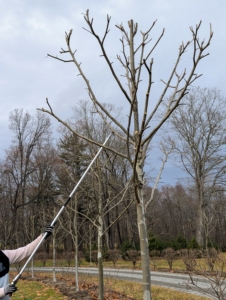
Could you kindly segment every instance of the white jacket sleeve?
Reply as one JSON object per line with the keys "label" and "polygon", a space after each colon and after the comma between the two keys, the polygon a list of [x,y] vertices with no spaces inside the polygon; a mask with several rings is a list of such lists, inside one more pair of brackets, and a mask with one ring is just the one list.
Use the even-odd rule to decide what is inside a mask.
{"label": "white jacket sleeve", "polygon": [[25,258],[31,255],[31,254],[34,250],[40,241],[41,241],[42,235],[39,236],[39,237],[34,240],[34,241],[27,245],[23,247],[13,250],[5,250],[1,251],[9,258],[9,263],[11,264],[16,263],[21,261]]}

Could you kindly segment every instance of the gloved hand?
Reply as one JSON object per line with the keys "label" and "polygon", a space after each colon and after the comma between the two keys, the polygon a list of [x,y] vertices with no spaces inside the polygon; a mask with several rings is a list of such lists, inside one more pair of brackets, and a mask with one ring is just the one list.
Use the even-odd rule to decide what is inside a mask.
{"label": "gloved hand", "polygon": [[48,233],[47,234],[45,238],[46,239],[51,235],[54,227],[55,226],[47,225],[45,229],[44,233]]}
{"label": "gloved hand", "polygon": [[17,287],[13,284],[8,284],[4,287],[4,291],[5,295],[10,294],[11,294],[17,291]]}

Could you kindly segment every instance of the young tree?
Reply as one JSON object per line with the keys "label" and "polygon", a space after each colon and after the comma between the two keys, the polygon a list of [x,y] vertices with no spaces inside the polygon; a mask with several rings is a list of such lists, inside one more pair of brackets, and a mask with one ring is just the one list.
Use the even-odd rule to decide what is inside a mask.
{"label": "young tree", "polygon": [[226,125],[225,115],[226,111],[225,98],[221,96],[220,92],[216,89],[198,88],[193,88],[184,98],[183,103],[172,116],[171,121],[172,128],[176,137],[175,150],[179,157],[184,169],[191,178],[194,185],[194,191],[196,195],[197,202],[196,239],[201,246],[206,246],[209,230],[208,226],[210,215],[208,212],[209,207],[214,203],[214,195],[218,190],[222,190],[225,183],[225,174],[226,168],[225,161],[226,157],[225,153],[226,145],[225,141]]}
{"label": "young tree", "polygon": [[[132,175],[134,187],[134,193],[137,206],[137,218],[139,231],[143,279],[143,298],[146,300],[151,299],[150,284],[150,269],[148,243],[145,217],[144,210],[143,189],[144,185],[144,167],[147,154],[147,150],[155,135],[172,113],[179,105],[184,96],[188,93],[188,89],[192,83],[201,76],[196,73],[196,69],[201,59],[209,54],[204,52],[210,44],[213,34],[212,30],[210,25],[210,34],[206,42],[200,40],[198,36],[201,22],[194,28],[189,27],[192,35],[191,40],[180,45],[175,64],[167,80],[162,80],[164,86],[163,91],[156,103],[155,102],[153,110],[149,113],[150,96],[150,92],[153,85],[152,73],[152,69],[154,62],[150,57],[164,34],[164,30],[152,47],[146,51],[146,46],[150,43],[149,35],[156,22],[145,32],[141,32],[141,42],[137,44],[135,41],[139,25],[131,20],[128,22],[129,28],[129,34],[123,25],[116,25],[122,35],[121,41],[122,49],[122,56],[117,55],[118,60],[125,71],[125,76],[129,88],[125,89],[111,62],[106,50],[105,45],[106,38],[109,32],[110,19],[107,15],[107,25],[102,39],[96,32],[93,25],[93,20],[89,15],[89,10],[87,10],[84,16],[85,21],[88,27],[87,31],[96,39],[102,52],[102,56],[105,60],[113,77],[122,93],[123,96],[129,105],[127,124],[123,125],[103,106],[100,99],[95,96],[94,90],[82,69],[81,64],[77,60],[75,56],[75,52],[71,47],[71,43],[72,29],[66,35],[66,42],[67,50],[63,49],[59,52],[64,55],[69,55],[69,59],[63,59],[48,54],[48,56],[64,62],[70,62],[75,64],[80,76],[84,81],[87,87],[89,97],[95,107],[97,113],[102,117],[109,129],[114,131],[112,124],[119,129],[115,132],[116,137],[120,139],[124,142],[126,153],[117,150],[113,147],[109,147],[105,146],[105,149],[113,152],[129,161],[133,170]],[[41,109],[42,111],[50,114],[63,124],[70,130],[79,136],[92,143],[101,146],[101,143],[92,139],[92,136],[84,136],[74,130],[69,123],[65,122],[55,115],[47,99],[49,110]],[[179,74],[179,63],[189,47],[192,46],[192,57],[190,69],[185,67],[183,72]],[[156,122],[156,115],[162,105],[165,101],[166,96],[169,91],[171,95],[170,99],[161,118]],[[138,94],[138,90],[142,91],[142,86],[145,82],[141,77],[145,78],[145,71],[148,77],[146,84],[146,93],[143,97]],[[140,115],[142,108],[142,102],[144,107],[141,119]]]}
{"label": "young tree", "polygon": [[[119,182],[116,183],[115,178],[112,174],[111,166],[108,162],[113,158],[106,153],[101,155],[96,162],[96,167],[91,167],[94,173],[90,172],[86,177],[80,186],[75,199],[71,199],[67,210],[62,217],[66,217],[67,222],[62,222],[62,225],[73,241],[76,256],[75,259],[76,263],[79,243],[78,238],[78,232],[81,231],[83,226],[79,226],[78,220],[89,220],[96,228],[98,240],[98,253],[99,281],[99,287],[100,299],[103,299],[104,284],[103,283],[103,262],[102,264],[103,254],[102,247],[104,234],[108,242],[108,235],[105,234],[115,222],[114,217],[109,213],[125,198],[114,193],[118,188]],[[90,145],[85,147],[82,139],[64,130],[59,146],[60,155],[64,164],[64,172],[59,173],[58,178],[61,179],[59,187],[63,195],[64,190],[71,186],[71,182],[77,181],[81,175],[88,157],[93,156],[96,146]],[[74,108],[76,115],[78,112],[78,117],[74,126],[81,127],[81,129],[76,129],[80,132],[85,132],[89,135],[96,136],[96,139],[105,132],[103,121],[98,124],[96,119],[96,126],[93,125],[94,115],[89,113],[89,108],[84,101],[79,108]],[[75,275],[76,285],[78,289],[78,271]],[[122,212],[115,217],[116,221],[126,209],[122,209]],[[84,231],[83,237],[87,234]],[[78,263],[75,265],[77,270]],[[123,185],[121,181],[120,188]]]}

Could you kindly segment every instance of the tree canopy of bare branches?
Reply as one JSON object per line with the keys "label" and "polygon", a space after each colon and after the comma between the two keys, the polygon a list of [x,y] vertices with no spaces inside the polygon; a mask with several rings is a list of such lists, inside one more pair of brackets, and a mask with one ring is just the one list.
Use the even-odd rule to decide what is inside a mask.
{"label": "tree canopy of bare branches", "polygon": [[[205,246],[208,236],[208,221],[211,216],[209,209],[212,211],[212,217],[215,217],[214,212],[214,194],[223,189],[225,185],[225,173],[226,169],[225,160],[225,141],[226,125],[225,116],[226,110],[225,99],[217,89],[199,88],[193,88],[183,100],[182,104],[173,115],[171,119],[172,130],[175,132],[175,150],[180,158],[183,167],[189,175],[194,185],[194,190],[197,200],[197,210],[198,212],[196,224],[197,227],[196,238],[199,244]],[[206,241],[203,240],[206,235]]]}

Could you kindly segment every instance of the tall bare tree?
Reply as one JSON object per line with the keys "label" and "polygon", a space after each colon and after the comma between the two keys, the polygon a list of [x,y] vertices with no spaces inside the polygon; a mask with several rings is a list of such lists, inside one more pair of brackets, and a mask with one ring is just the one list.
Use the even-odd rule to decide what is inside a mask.
{"label": "tall bare tree", "polygon": [[[80,76],[84,81],[88,91],[88,95],[95,107],[96,111],[103,119],[108,127],[114,131],[112,124],[119,129],[114,134],[124,142],[126,153],[118,151],[112,147],[105,147],[106,150],[112,151],[128,160],[133,170],[134,195],[137,206],[137,216],[140,240],[143,280],[143,298],[146,300],[151,299],[150,280],[150,268],[146,224],[144,210],[143,192],[144,182],[144,167],[148,148],[155,135],[164,123],[178,106],[183,98],[188,93],[188,89],[192,83],[201,76],[196,73],[196,69],[201,59],[209,54],[204,52],[210,44],[213,34],[211,27],[209,36],[206,41],[200,41],[199,34],[201,22],[194,28],[190,27],[191,35],[191,40],[180,45],[176,61],[168,78],[162,81],[164,88],[156,103],[152,103],[154,108],[149,113],[150,96],[150,92],[153,85],[152,72],[154,61],[151,57],[156,47],[164,34],[164,29],[155,43],[146,51],[147,46],[150,42],[149,35],[156,22],[156,20],[146,32],[141,32],[141,42],[137,43],[135,40],[138,30],[138,24],[131,20],[128,22],[129,32],[125,29],[123,25],[116,25],[123,37],[120,40],[122,47],[122,55],[117,55],[118,60],[125,71],[124,77],[128,80],[126,89],[119,76],[118,76],[108,55],[105,46],[105,42],[109,32],[110,21],[111,17],[107,16],[107,23],[103,37],[100,37],[95,30],[93,24],[93,20],[89,15],[89,10],[87,10],[84,16],[85,21],[88,27],[87,31],[95,38],[101,49],[102,55],[106,62],[113,77],[122,93],[122,96],[129,105],[129,111],[126,113],[128,117],[128,121],[126,125],[119,122],[101,103],[101,99],[97,99],[94,90],[82,69],[81,63],[77,61],[74,50],[71,47],[72,29],[66,35],[66,49],[61,49],[60,54],[70,56],[64,59],[54,56],[48,54],[48,56],[61,61],[75,64]],[[179,71],[179,64],[190,45],[192,49],[192,58],[190,68],[184,68],[184,71]],[[156,123],[154,119],[159,109],[164,102],[168,92],[170,92],[171,97],[163,115]],[[54,112],[47,99],[48,110],[43,108],[42,111],[48,113],[64,124],[69,130],[74,131],[70,124],[59,118]],[[92,143],[101,146],[100,142],[94,140],[89,136],[83,136],[77,131],[77,135]],[[142,84],[146,84],[146,91],[144,96],[138,95],[138,90],[142,91]],[[147,75],[147,81],[141,79],[146,79],[145,75]],[[144,104],[143,113],[141,111]]]}
{"label": "tall bare tree", "polygon": [[[10,113],[10,128],[14,133],[12,144],[8,150],[6,150],[6,157],[4,161],[4,169],[5,185],[7,192],[8,202],[10,203],[11,213],[14,219],[13,226],[13,231],[16,232],[16,228],[19,228],[19,222],[23,227],[23,218],[25,214],[23,207],[27,206],[39,198],[42,193],[49,188],[48,185],[52,174],[50,161],[53,162],[54,154],[50,146],[50,133],[51,135],[50,121],[48,117],[39,112],[35,116],[31,116],[28,112],[25,112],[21,109],[16,109]],[[21,214],[17,216],[17,212],[21,209]],[[23,239],[23,236],[17,235],[18,238]]]}
{"label": "tall bare tree", "polygon": [[226,110],[226,103],[225,98],[221,95],[219,90],[215,89],[201,88],[193,88],[184,99],[181,105],[173,115],[171,119],[172,128],[176,136],[175,150],[179,155],[183,167],[192,180],[195,187],[194,191],[196,195],[197,205],[196,238],[199,244],[204,246],[204,240],[205,234],[204,229],[206,217],[206,212],[216,191],[225,187],[225,176],[226,166],[225,161],[226,157],[225,153],[226,145],[226,122],[225,118]]}

